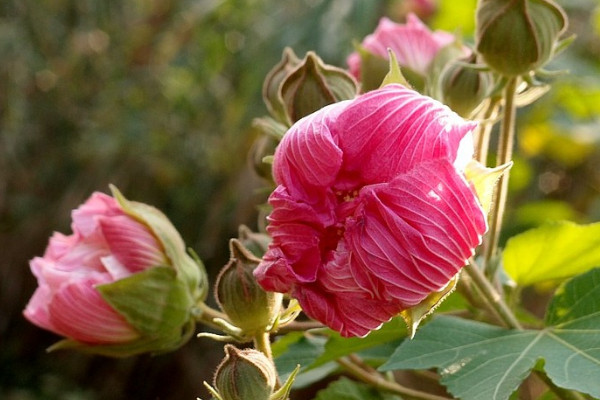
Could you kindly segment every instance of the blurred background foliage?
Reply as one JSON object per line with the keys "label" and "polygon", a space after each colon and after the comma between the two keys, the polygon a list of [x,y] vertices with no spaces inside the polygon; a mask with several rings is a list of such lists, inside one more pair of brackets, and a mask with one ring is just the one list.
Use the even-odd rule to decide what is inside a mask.
{"label": "blurred background foliage", "polygon": [[[27,323],[20,314],[36,285],[27,260],[42,253],[52,231],[69,232],[69,213],[95,190],[106,191],[110,182],[116,184],[128,198],[156,205],[170,217],[190,247],[199,253],[213,277],[227,259],[227,239],[236,234],[238,224],[256,225],[257,204],[266,198],[262,183],[248,167],[247,154],[256,135],[251,128],[251,119],[266,113],[261,97],[262,80],[270,68],[279,61],[284,46],[291,46],[299,56],[313,49],[328,63],[344,66],[354,40],[359,40],[372,31],[383,14],[401,22],[408,9],[417,10],[417,0],[129,0],[4,0],[0,5],[0,277],[0,398],[14,400],[45,399],[178,399],[207,397],[201,380],[210,380],[214,368],[223,355],[221,346],[205,339],[192,341],[174,354],[116,360],[64,352],[47,354],[43,351],[58,338]],[[519,112],[519,133],[506,232],[508,236],[551,219],[569,219],[581,222],[600,221],[600,7],[595,0],[563,0],[577,41],[549,67],[571,71],[557,78],[552,90],[539,101]],[[439,0],[436,13],[421,16],[434,27],[459,32],[472,44],[474,1]]]}

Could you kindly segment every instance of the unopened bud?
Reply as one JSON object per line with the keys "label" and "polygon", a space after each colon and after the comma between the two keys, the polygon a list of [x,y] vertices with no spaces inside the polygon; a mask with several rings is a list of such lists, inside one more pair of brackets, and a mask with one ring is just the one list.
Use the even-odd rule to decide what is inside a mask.
{"label": "unopened bud", "polygon": [[224,347],[226,355],[224,359],[217,369],[214,380],[214,387],[222,400],[269,400],[274,390],[277,377],[273,363],[262,352],[252,349],[248,349],[240,350],[229,344]]}
{"label": "unopened bud", "polygon": [[490,89],[493,83],[490,72],[480,71],[468,65],[476,63],[474,54],[467,60],[459,60],[448,65],[442,72],[440,81],[442,102],[447,105],[454,111],[463,117],[467,118],[471,116],[472,112],[478,107],[489,94]]}
{"label": "unopened bud", "polygon": [[289,75],[301,62],[291,48],[287,47],[284,50],[281,61],[267,74],[263,86],[263,99],[271,115],[278,121],[284,123],[288,123],[285,108],[281,94],[281,87],[283,82]]}
{"label": "unopened bud", "polygon": [[289,122],[293,123],[305,116],[318,110],[329,104],[340,101],[355,98],[358,93],[358,85],[354,78],[345,70],[326,64],[313,52],[308,52],[306,56],[298,66],[282,83],[281,92]]}
{"label": "unopened bud", "polygon": [[565,13],[557,4],[550,0],[480,0],[477,12],[477,50],[489,67],[504,76],[519,76],[537,69],[550,60],[558,43],[558,38],[565,30],[567,26],[567,19]]}
{"label": "unopened bud", "polygon": [[259,285],[254,277],[253,272],[261,261],[244,247],[238,239],[230,239],[230,250],[231,254],[229,263],[224,267],[217,278],[215,294],[217,302],[233,324],[248,335],[253,335],[269,328],[274,322],[280,311],[283,294],[274,292],[266,292]]}

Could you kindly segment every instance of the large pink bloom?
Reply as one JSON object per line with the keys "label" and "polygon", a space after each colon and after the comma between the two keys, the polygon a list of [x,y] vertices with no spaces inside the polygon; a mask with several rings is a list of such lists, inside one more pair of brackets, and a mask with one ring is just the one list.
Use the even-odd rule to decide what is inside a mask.
{"label": "large pink bloom", "polygon": [[[377,56],[388,59],[388,48],[393,51],[400,66],[407,68],[421,75],[425,75],[432,61],[441,48],[452,43],[455,39],[454,35],[443,31],[432,32],[415,14],[409,13],[406,24],[398,24],[384,17],[380,21],[374,33],[367,36],[362,43],[362,47]],[[354,52],[347,59],[350,71],[357,79],[361,79],[361,59],[358,53]]]}
{"label": "large pink bloom", "polygon": [[24,312],[25,317],[38,326],[83,343],[96,344],[123,343],[137,338],[139,334],[130,324],[105,301],[95,287],[99,285],[113,282],[153,266],[163,265],[167,263],[163,248],[148,227],[125,214],[114,198],[101,193],[94,193],[84,204],[72,212],[72,234],[68,236],[58,233],[53,234],[43,257],[35,257],[30,264],[39,285]]}
{"label": "large pink bloom", "polygon": [[472,130],[476,124],[465,121],[441,103],[398,85],[389,85],[352,100],[333,104],[299,121],[286,133],[275,154],[274,175],[278,186],[268,200],[273,208],[268,229],[273,241],[254,275],[266,290],[291,293],[300,303],[304,312],[346,336],[363,336],[404,309],[419,303],[431,293],[444,287],[472,254],[486,228],[485,216],[473,189],[466,180],[462,170],[472,157]]}

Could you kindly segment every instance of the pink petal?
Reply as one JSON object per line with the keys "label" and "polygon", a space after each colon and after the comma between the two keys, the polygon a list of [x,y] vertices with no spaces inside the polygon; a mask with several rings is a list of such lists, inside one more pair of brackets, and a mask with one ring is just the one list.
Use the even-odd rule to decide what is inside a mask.
{"label": "pink petal", "polygon": [[40,284],[29,301],[23,313],[24,316],[32,323],[42,328],[53,331],[56,330],[50,320],[50,316],[48,310],[48,305],[50,304],[52,297],[52,292],[47,285]]}
{"label": "pink petal", "polygon": [[285,255],[287,262],[292,266],[290,271],[299,281],[310,282],[315,280],[318,267],[321,263],[321,239],[327,227],[335,221],[332,210],[334,204],[330,204],[330,214],[320,214],[312,207],[302,202],[293,200],[286,189],[281,186],[274,191],[269,200],[274,209],[269,218],[270,223],[267,229],[273,239],[271,247],[278,247],[280,252]]}
{"label": "pink petal", "polygon": [[314,200],[314,192],[328,187],[333,183],[342,163],[342,154],[330,132],[329,127],[338,115],[349,102],[345,101],[332,104],[296,122],[285,135],[275,152],[273,169],[276,182],[285,186],[293,196],[302,198],[308,201]]}
{"label": "pink petal", "polygon": [[90,236],[99,229],[97,220],[98,216],[111,216],[124,215],[124,213],[114,198],[103,193],[98,192],[94,192],[86,202],[77,209],[72,211],[72,226],[73,232],[80,233],[84,236]]}
{"label": "pink petal", "polygon": [[73,247],[77,244],[80,239],[79,235],[75,234],[69,235],[68,236],[58,232],[54,232],[50,239],[47,247],[44,254],[44,258],[56,260],[61,258],[70,252]]}
{"label": "pink petal", "polygon": [[356,336],[363,337],[372,330],[377,329],[383,324],[402,310],[392,304],[386,304],[379,301],[352,295],[339,296],[328,294],[317,286],[313,285],[299,286],[293,293],[306,314],[335,330],[345,337]]}
{"label": "pink petal", "polygon": [[118,215],[120,216],[108,217],[103,216],[96,219],[112,255],[132,273],[138,272],[153,266],[164,265],[168,263],[162,246],[156,238],[146,226],[126,215]]}
{"label": "pink petal", "polygon": [[271,246],[262,259],[260,263],[253,273],[258,283],[267,291],[274,291],[284,293],[289,293],[292,289],[292,284],[295,280],[291,267],[287,261],[285,256],[279,247],[275,246]]}
{"label": "pink petal", "polygon": [[377,277],[386,290],[380,296],[390,296],[406,306],[412,306],[424,299],[430,292],[441,289],[466,263],[486,229],[485,217],[476,197],[464,180],[446,160],[438,160],[423,164],[406,174],[401,175],[388,184],[365,189],[361,192],[364,208],[357,211],[356,220],[350,223],[346,230],[346,239],[348,247],[366,275]]}
{"label": "pink petal", "polygon": [[[346,181],[343,185],[349,187],[389,181],[399,174],[405,172],[421,162],[433,159],[444,158],[454,163],[462,139],[475,128],[476,123],[465,121],[441,103],[398,85],[389,85],[379,90],[370,92],[360,97],[347,107],[336,119],[339,145],[344,154],[343,175],[338,178],[338,182]],[[460,160],[468,156],[465,146]]]}
{"label": "pink petal", "polygon": [[66,285],[57,292],[49,306],[49,312],[51,316],[51,321],[55,332],[81,342],[92,344],[123,343],[138,338],[139,334],[127,323],[125,319],[107,304],[94,286],[99,283],[97,279],[88,279],[83,281],[75,282]]}
{"label": "pink petal", "polygon": [[386,59],[388,58],[388,47],[393,51],[400,65],[408,68],[415,72],[425,75],[429,66],[441,48],[452,43],[455,39],[452,34],[446,32],[438,31],[434,33],[430,31],[428,27],[422,23],[416,15],[410,13],[407,18],[407,24],[397,24],[386,18],[381,19],[378,26],[373,34],[366,37],[362,44],[366,49],[377,55]]}

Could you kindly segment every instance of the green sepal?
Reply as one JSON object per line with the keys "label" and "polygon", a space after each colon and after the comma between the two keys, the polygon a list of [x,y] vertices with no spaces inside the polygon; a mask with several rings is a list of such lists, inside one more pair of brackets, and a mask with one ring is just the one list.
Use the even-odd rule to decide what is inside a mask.
{"label": "green sepal", "polygon": [[473,160],[467,164],[465,171],[465,175],[468,180],[473,186],[483,209],[486,214],[490,211],[494,189],[495,186],[498,179],[512,167],[512,161],[506,164],[493,168],[487,168],[477,161]]}
{"label": "green sepal", "polygon": [[140,272],[111,283],[96,286],[103,299],[131,324],[143,336],[154,336],[158,337],[178,329],[185,324],[190,317],[190,312],[194,303],[184,283],[176,277],[176,272],[168,267],[155,267]]}
{"label": "green sepal", "polygon": [[300,366],[299,363],[289,376],[283,385],[275,392],[271,395],[270,400],[287,400],[292,389],[293,384],[296,376],[300,370]]}
{"label": "green sepal", "polygon": [[159,337],[143,337],[126,343],[118,344],[94,345],[89,345],[70,339],[64,339],[54,344],[47,349],[48,352],[59,350],[74,350],[85,353],[120,358],[129,357],[144,353],[159,354],[176,350],[185,344],[191,337],[195,330],[195,321],[191,320],[179,329],[174,330],[167,335]]}
{"label": "green sepal", "polygon": [[408,337],[412,339],[413,338],[420,323],[438,307],[454,290],[458,282],[459,274],[457,274],[449,281],[447,285],[438,291],[430,294],[422,301],[418,304],[401,312],[400,315],[404,320],[407,326]]}
{"label": "green sepal", "polygon": [[147,226],[157,238],[163,246],[166,254],[177,274],[178,279],[186,283],[191,293],[193,293],[196,301],[202,301],[206,299],[208,292],[208,280],[205,268],[199,259],[195,260],[186,253],[186,248],[182,238],[166,216],[159,210],[149,205],[127,200],[122,194],[114,185],[110,185],[111,192],[125,213]]}
{"label": "green sepal", "polygon": [[411,89],[411,86],[406,79],[403,74],[398,63],[394,52],[390,49],[388,49],[389,59],[389,70],[381,84],[381,88],[389,84],[399,84]]}

